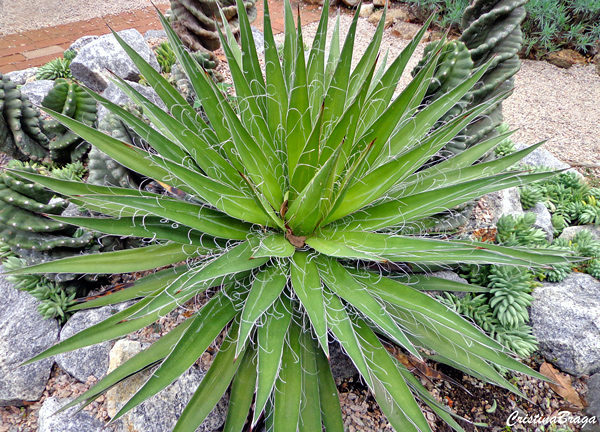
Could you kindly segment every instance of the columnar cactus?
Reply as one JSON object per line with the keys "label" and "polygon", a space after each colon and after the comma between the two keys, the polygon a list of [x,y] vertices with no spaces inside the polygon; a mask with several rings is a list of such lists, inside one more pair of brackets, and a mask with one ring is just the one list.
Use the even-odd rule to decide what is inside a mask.
{"label": "columnar cactus", "polygon": [[[89,170],[88,183],[105,186],[115,186],[133,188],[138,188],[140,179],[139,175],[121,165],[95,147],[90,150],[88,168]],[[134,145],[139,146],[143,144],[141,138],[127,126],[114,113],[107,113],[98,124],[98,129],[107,133],[123,142]],[[136,111],[135,107],[125,107],[130,111]]]}
{"label": "columnar cactus", "polygon": [[[56,79],[54,86],[42,101],[43,106],[57,112],[61,113],[88,125],[93,125],[97,118],[96,101],[82,88],[77,84],[71,81],[63,79]],[[89,144],[55,120],[44,122],[43,128],[45,133],[51,138],[49,145],[51,159],[58,163],[73,162],[82,159],[89,149]]]}
{"label": "columnar cactus", "polygon": [[0,73],[0,150],[12,157],[19,160],[47,161],[49,158],[48,139],[41,130],[42,123],[39,112],[32,105],[28,98],[24,96],[12,81]]}
{"label": "columnar cactus", "polygon": [[[479,67],[493,58],[491,66],[471,92],[473,98],[472,106],[479,104],[514,88],[514,76],[520,68],[520,61],[517,54],[522,44],[522,32],[520,26],[526,16],[525,5],[528,0],[474,0],[472,4],[465,9],[462,21],[463,33],[460,39],[468,48],[475,67]],[[464,149],[486,138],[496,135],[496,129],[503,121],[501,102],[497,102],[475,122],[468,126],[464,134],[466,138]]]}
{"label": "columnar cactus", "polygon": [[[38,251],[47,251],[57,248],[79,248],[85,246],[91,242],[93,238],[92,234],[87,232],[80,236],[75,235],[76,227],[47,218],[44,214],[60,215],[69,203],[61,199],[52,199],[53,195],[37,184],[23,179],[8,171],[0,174],[0,240],[16,250],[23,249]],[[20,165],[18,169],[35,172],[33,168]]]}
{"label": "columnar cactus", "polygon": [[[171,0],[171,9],[174,17],[172,24],[174,29],[178,34],[184,44],[195,51],[216,51],[220,45],[216,22],[220,17],[219,11],[220,7],[235,36],[239,33],[239,23],[235,0]],[[250,21],[254,20],[258,14],[255,6],[256,0],[245,0],[244,5]]]}

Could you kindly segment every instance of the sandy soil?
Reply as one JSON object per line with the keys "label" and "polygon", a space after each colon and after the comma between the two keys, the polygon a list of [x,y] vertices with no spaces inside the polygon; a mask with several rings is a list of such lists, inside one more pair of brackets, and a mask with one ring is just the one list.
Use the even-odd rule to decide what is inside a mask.
{"label": "sandy soil", "polygon": [[[41,0],[33,2],[29,0],[0,0],[0,36],[23,31],[36,29],[109,15],[152,6],[150,0]],[[152,0],[156,4],[170,3],[168,0]]]}

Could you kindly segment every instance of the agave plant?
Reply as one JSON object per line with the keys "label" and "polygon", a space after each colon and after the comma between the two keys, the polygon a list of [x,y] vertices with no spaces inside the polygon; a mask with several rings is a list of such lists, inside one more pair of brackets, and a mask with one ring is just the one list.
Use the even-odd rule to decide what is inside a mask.
{"label": "agave plant", "polygon": [[334,380],[328,363],[330,343],[338,342],[350,357],[394,428],[399,431],[431,430],[414,397],[419,398],[455,429],[462,430],[448,409],[433,398],[415,377],[389,353],[397,346],[419,359],[435,359],[520,394],[496,367],[544,377],[515,360],[507,349],[421,290],[483,292],[483,288],[407,271],[438,265],[491,263],[516,266],[551,265],[567,260],[561,251],[498,246],[493,244],[425,237],[414,233],[435,223],[435,214],[489,192],[546,178],[551,174],[505,171],[535,147],[486,163],[475,163],[509,134],[493,138],[431,168],[422,165],[493,102],[475,108],[432,131],[432,127],[484,75],[487,65],[425,108],[420,107],[439,59],[438,51],[404,90],[394,97],[398,80],[425,30],[421,31],[389,67],[377,66],[385,16],[360,61],[351,68],[358,11],[341,46],[337,21],[329,53],[325,54],[328,8],[326,3],[307,59],[299,21],[296,29],[290,4],[285,4],[285,38],[282,62],[278,56],[265,1],[265,69],[263,75],[243,2],[238,0],[241,34],[241,49],[227,28],[221,38],[235,86],[237,111],[182,45],[161,14],[169,42],[200,99],[205,117],[198,115],[180,94],[130,47],[114,34],[169,109],[166,113],[117,77],[115,83],[142,107],[151,125],[93,92],[92,96],[147,141],[152,148],[139,149],[49,109],[48,113],[122,165],[181,193],[171,197],[133,189],[99,186],[20,173],[104,217],[51,217],[108,234],[153,238],[157,243],[141,248],[60,259],[13,272],[126,273],[169,266],[139,279],[130,287],[70,308],[80,310],[135,300],[132,306],[37,355],[33,361],[122,336],[148,325],[203,292],[210,299],[186,321],[99,381],[95,386],[68,405],[87,404],[116,383],[152,366],[155,372],[115,416],[115,420],[171,383],[192,366],[215,339],[224,336],[214,362],[176,424],[175,431],[194,431],[230,387],[230,401],[225,431],[238,431],[263,421],[271,431],[343,431],[343,424]]}

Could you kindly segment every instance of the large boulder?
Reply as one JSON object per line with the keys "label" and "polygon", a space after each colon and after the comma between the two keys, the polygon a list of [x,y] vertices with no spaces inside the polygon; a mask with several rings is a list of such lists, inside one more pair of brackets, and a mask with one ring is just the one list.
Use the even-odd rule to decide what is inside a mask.
{"label": "large boulder", "polygon": [[[113,35],[109,34],[102,36],[83,46],[71,63],[71,69],[73,76],[95,91],[102,92],[110,82],[108,78],[111,72],[124,79],[138,82],[140,72],[133,62],[122,48]],[[146,43],[143,36],[136,29],[129,29],[118,33],[121,38],[155,69],[159,71],[159,66],[155,55]]]}
{"label": "large boulder", "polygon": [[594,373],[600,370],[600,339],[598,335],[600,331],[600,281],[587,274],[575,273],[559,283],[545,283],[533,291],[534,300],[531,307],[531,320],[534,334],[538,340],[542,354],[550,361],[564,371],[577,376]]}
{"label": "large boulder", "polygon": [[578,232],[585,230],[589,231],[595,239],[600,240],[600,227],[595,225],[584,225],[580,226],[573,226],[565,228],[562,232],[559,238],[567,240],[571,240]]}
{"label": "large boulder", "polygon": [[552,216],[546,206],[543,203],[539,202],[536,205],[527,211],[535,214],[536,218],[534,225],[534,227],[541,229],[546,235],[547,241],[552,242],[554,235],[554,228],[551,220]]}
{"label": "large boulder", "polygon": [[47,359],[24,366],[20,364],[50,347],[57,341],[59,328],[56,320],[44,320],[36,309],[40,303],[29,294],[18,290],[0,274],[0,406],[9,405],[19,405],[26,401],[36,401],[41,397],[50,375],[53,359]]}
{"label": "large boulder", "polygon": [[100,432],[105,429],[102,421],[95,418],[87,411],[78,411],[77,407],[70,408],[60,413],[55,413],[71,400],[60,400],[54,397],[50,397],[43,402],[38,414],[38,432]]}
{"label": "large boulder", "polygon": [[44,98],[53,87],[55,82],[52,80],[38,80],[36,81],[32,81],[25,84],[20,88],[21,93],[25,96],[27,96],[33,105],[41,105],[41,103]]}
{"label": "large boulder", "polygon": [[[106,341],[101,343],[86,347],[56,356],[56,361],[61,368],[79,381],[84,382],[92,375],[97,381],[104,376],[108,368],[108,361],[109,353],[113,345],[112,341]],[[60,332],[60,340],[63,341],[85,329],[102,321],[122,309],[114,306],[107,306],[100,308],[80,311],[75,313],[67,322]]]}
{"label": "large boulder", "polygon": [[[578,176],[583,177],[577,170],[571,168],[569,164],[561,161],[546,149],[540,147],[533,151],[520,161],[520,163],[533,166],[545,167],[556,170],[568,169],[568,171],[576,173]],[[520,143],[516,143],[517,150],[521,150],[530,146]]]}
{"label": "large boulder", "polygon": [[23,85],[29,80],[33,80],[38,70],[37,66],[22,70],[9,72],[3,76],[9,79],[17,85]]}
{"label": "large boulder", "polygon": [[[193,365],[192,367],[166,388],[126,414],[122,418],[117,424],[118,430],[125,432],[133,431],[156,432],[163,432],[173,429],[179,417],[205,375]],[[147,371],[130,378],[109,390],[106,395],[106,405],[108,414],[112,417],[139,388],[149,377],[152,371]],[[117,367],[142,350],[143,346],[138,342],[124,339],[117,341],[110,353],[109,372]],[[213,432],[221,429],[225,421],[226,416],[227,404],[224,397],[196,430],[198,432]]]}
{"label": "large boulder", "polygon": [[[112,102],[118,105],[125,105],[133,101],[117,86],[113,83],[111,81],[102,93],[102,96]],[[142,85],[135,82],[128,82],[135,90],[155,104],[166,110],[166,106],[152,87]],[[98,109],[98,124],[109,111],[105,107],[99,104]]]}

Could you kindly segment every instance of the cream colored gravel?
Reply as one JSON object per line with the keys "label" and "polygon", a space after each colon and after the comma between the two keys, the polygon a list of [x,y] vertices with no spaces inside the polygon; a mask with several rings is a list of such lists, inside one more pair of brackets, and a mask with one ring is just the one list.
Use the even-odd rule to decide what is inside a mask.
{"label": "cream colored gravel", "polygon": [[[575,66],[569,69],[561,69],[546,62],[525,60],[515,80],[515,93],[503,103],[505,120],[511,127],[519,130],[512,136],[515,141],[531,145],[543,140],[548,140],[544,147],[563,161],[575,165],[582,163],[600,164],[600,76],[595,73],[594,66]],[[360,17],[354,53],[355,63],[368,45],[376,27]],[[409,41],[394,37],[388,28],[385,33],[382,43],[382,51],[389,48],[390,52],[388,65]],[[421,44],[413,56],[401,80],[399,88],[404,88],[411,78],[409,73],[421,57],[424,44]],[[318,24],[314,23],[306,26],[304,30],[305,39],[309,47]],[[343,14],[340,23],[341,35],[344,35],[351,22],[351,16]],[[330,35],[335,20],[330,19]]]}
{"label": "cream colored gravel", "polygon": [[[150,0],[39,0],[35,1],[29,0],[0,0],[0,36],[15,33],[84,20],[107,15],[120,13],[152,6]],[[170,0],[154,0],[154,4],[167,4]]]}

